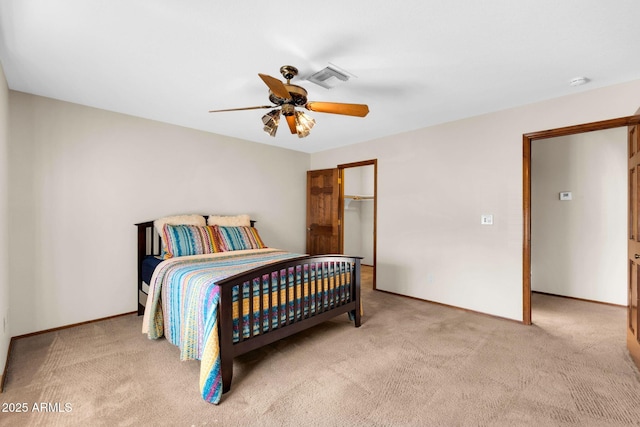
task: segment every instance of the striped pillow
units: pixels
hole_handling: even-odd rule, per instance
[[[166,250],[165,259],[180,256],[207,254],[215,253],[223,251],[220,242],[218,238],[218,234],[213,226],[175,225],[165,224],[163,227],[163,236],[166,243]]]
[[[203,226],[207,225],[206,220],[202,215],[192,214],[187,215],[179,215],[163,217],[158,219],[154,221],[154,226],[158,234],[161,238],[161,249],[162,257],[164,258],[166,254],[166,241],[164,238],[163,228],[165,224],[176,225],[192,225]]]
[[[257,229],[253,227],[241,226],[236,227],[228,226],[216,226],[221,246],[224,251],[229,251],[251,249],[258,249],[267,248],[260,237]]]

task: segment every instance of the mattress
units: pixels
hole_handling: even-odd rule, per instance
[[[151,283],[151,278],[155,269],[164,259],[158,257],[149,255],[145,257],[142,263],[142,281],[147,284]]]

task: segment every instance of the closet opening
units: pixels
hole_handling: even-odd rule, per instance
[[[342,220],[341,245],[343,253],[362,256],[362,275],[372,274],[372,289],[376,290],[376,242],[377,196],[377,159],[338,165],[343,186],[341,186],[342,208],[341,216]]]

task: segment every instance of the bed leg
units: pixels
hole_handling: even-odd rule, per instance
[[[225,394],[230,391],[230,385],[223,384],[223,394]]]
[[[360,327],[361,325],[361,315],[360,310],[353,310],[349,312],[349,315],[350,319],[354,320],[354,323],[355,327]]]
[[[233,372],[233,334],[232,330],[233,326],[232,317],[232,286],[226,286],[221,289],[220,301],[218,309],[219,321],[220,324],[218,329],[219,337],[220,375],[221,375],[223,394],[229,391],[231,387]]]
[[[233,359],[228,352],[221,352],[220,357],[220,361],[221,365],[220,368],[220,372],[223,388],[223,394],[227,392],[231,389],[232,378],[233,374]]]
[[[361,325],[362,304],[361,299],[361,259],[356,257],[355,262],[354,278],[355,280],[355,295],[356,309],[351,312],[354,320],[355,327],[360,327]]]

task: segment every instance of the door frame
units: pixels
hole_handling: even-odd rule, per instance
[[[341,183],[340,190],[341,203],[344,199],[344,169],[349,168],[373,165],[374,169],[374,178],[373,221],[373,289],[376,290],[377,253],[377,176],[378,172],[377,163],[377,159],[368,160],[337,165],[339,170]],[[344,227],[341,227],[340,234],[340,245],[343,249],[344,233]],[[342,225],[344,222],[343,213],[344,215],[344,207],[342,207],[340,211],[340,218]]]
[[[522,285],[523,289],[523,323],[526,325],[532,325],[531,312],[531,145],[533,140],[537,140],[583,133],[620,127],[625,127],[633,125],[640,124],[640,115],[629,116],[565,127],[528,133],[523,134],[523,281]]]

